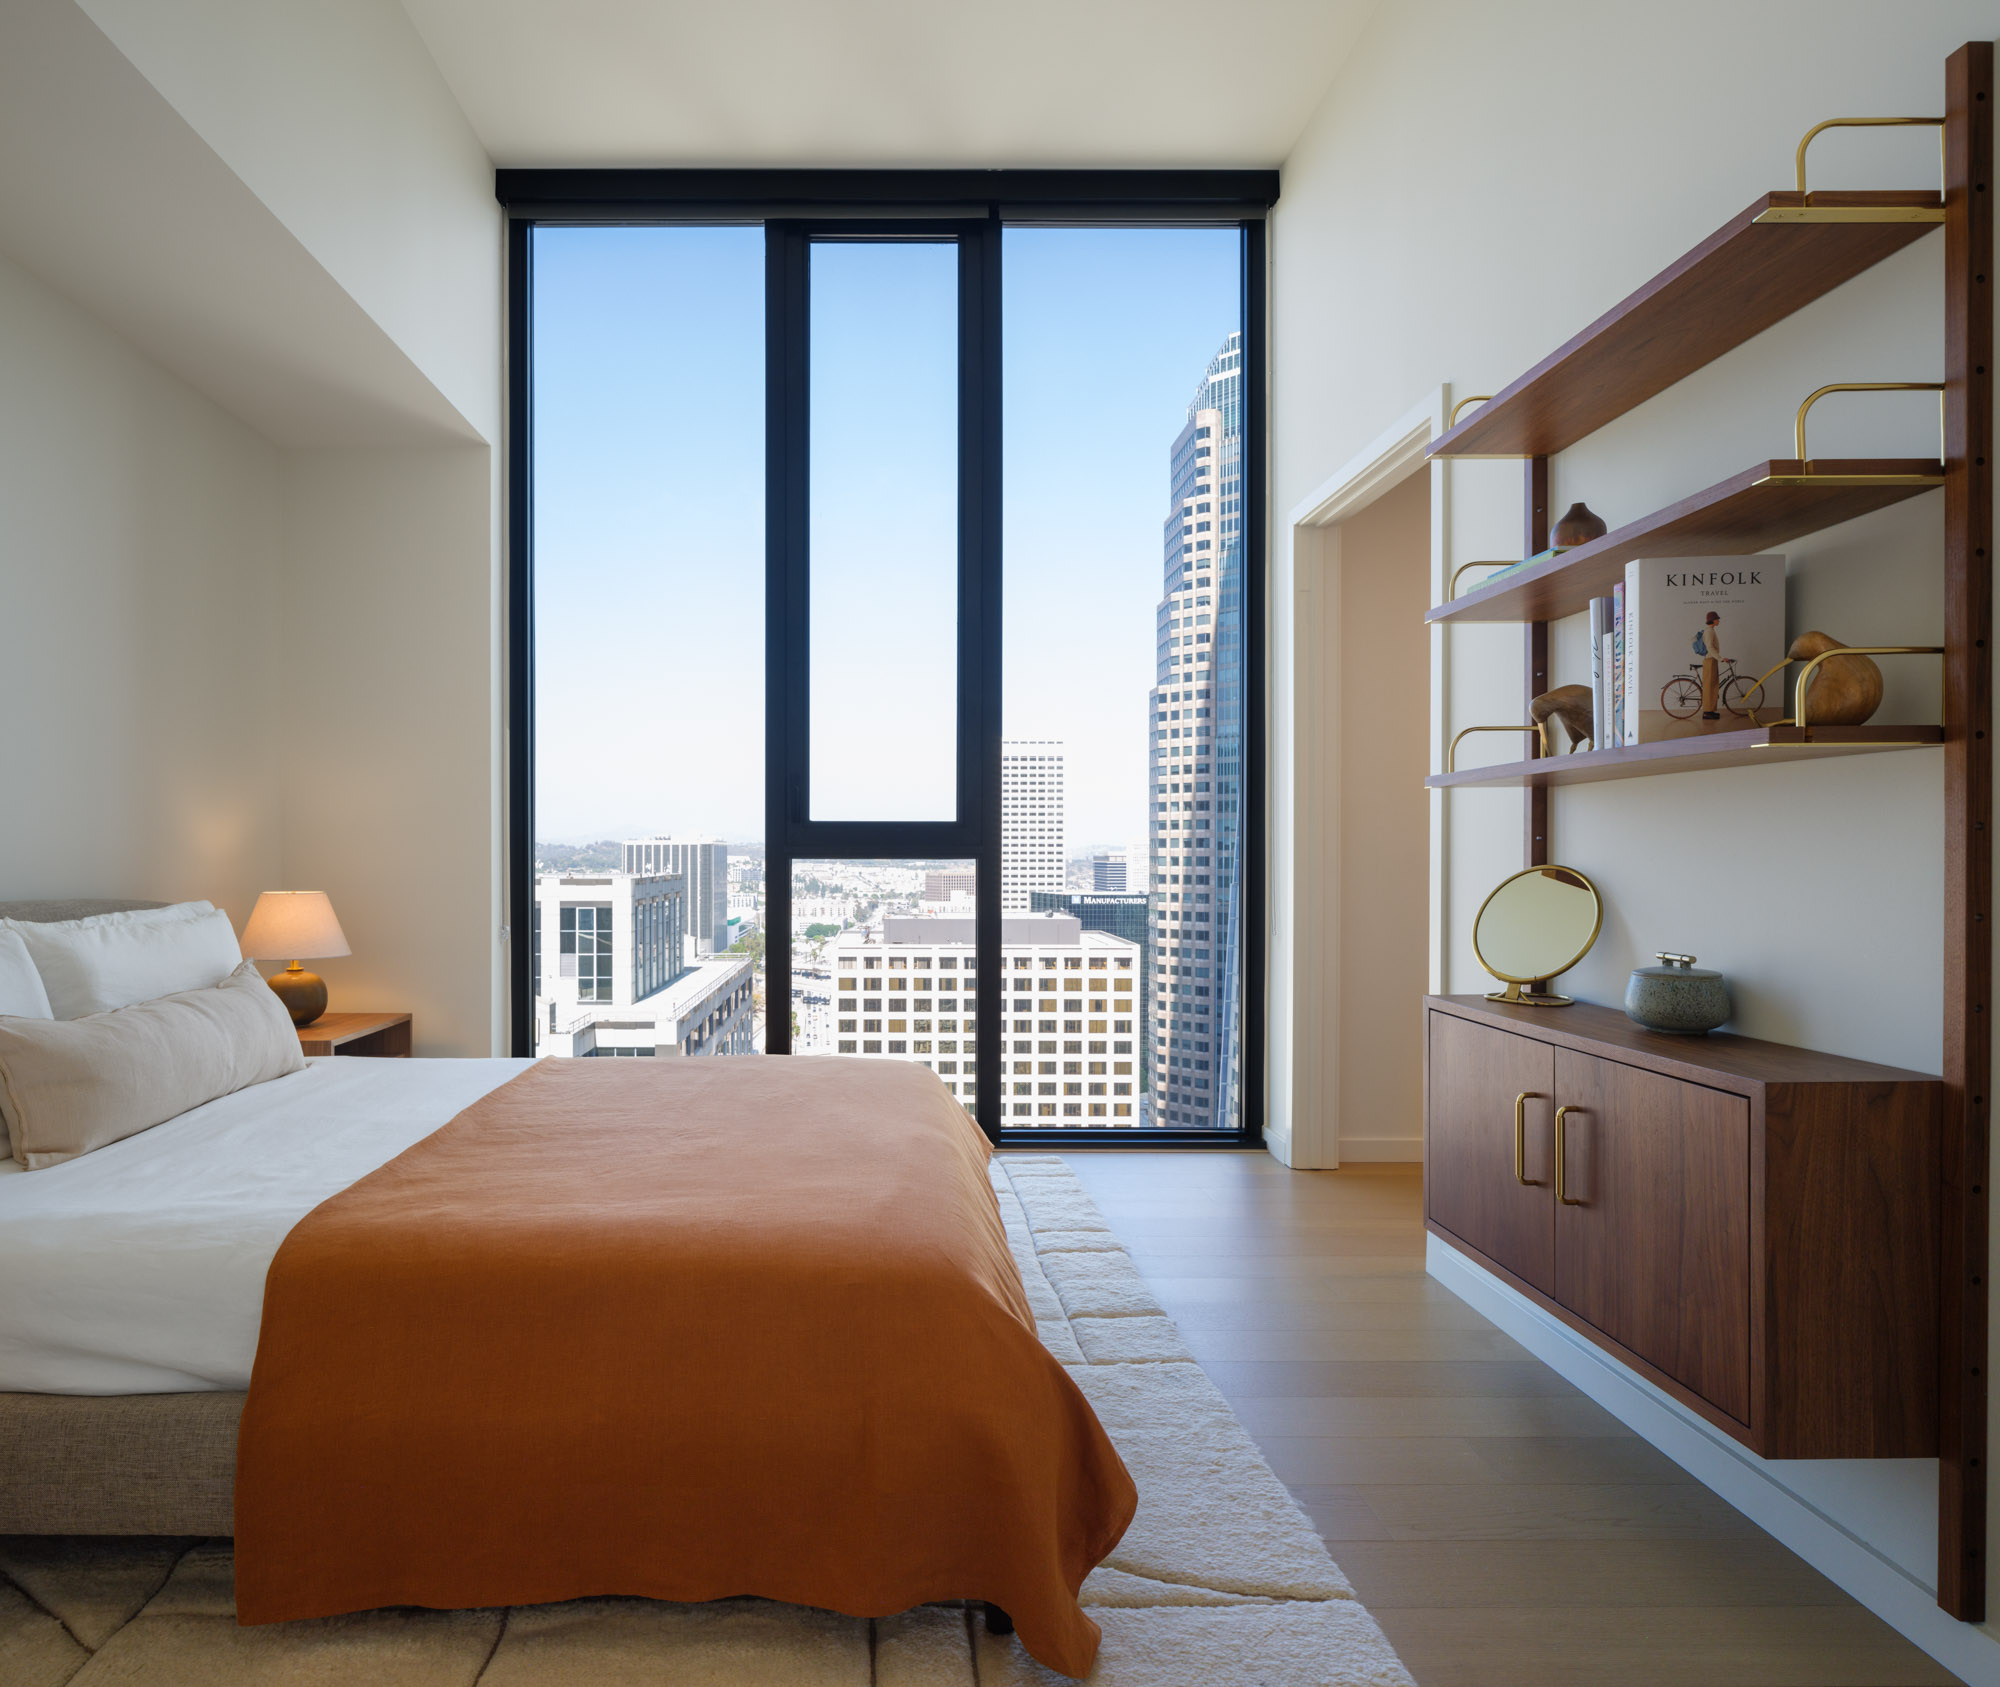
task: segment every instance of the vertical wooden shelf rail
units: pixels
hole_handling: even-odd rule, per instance
[[[1946,599],[1944,1040],[1945,1122],[1940,1377],[1939,1605],[1962,1621],[1981,1622],[1986,1614],[1987,1286],[1992,947],[1991,937],[1992,785],[1991,638],[1993,261],[1993,45],[1982,40],[1964,45],[1947,60],[1945,354],[1946,405],[1945,566]]]
[[[1549,545],[1549,472],[1547,455],[1526,458],[1524,469],[1524,557],[1534,557]],[[1524,793],[1524,866],[1546,865],[1549,860],[1549,798],[1546,784],[1529,784]],[[1548,688],[1549,645],[1547,620],[1538,620],[1525,624],[1526,695],[1522,720],[1532,720],[1532,700]],[[1543,753],[1539,743],[1531,734],[1529,755],[1532,759]]]

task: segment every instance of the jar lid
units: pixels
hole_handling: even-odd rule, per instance
[[[1699,967],[1694,964],[1698,957],[1670,952],[1659,952],[1655,958],[1662,964],[1635,968],[1633,977],[1720,979],[1723,975],[1717,970]]]

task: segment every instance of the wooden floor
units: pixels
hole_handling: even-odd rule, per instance
[[[1327,1173],[1292,1173],[1263,1153],[1121,1152],[1074,1153],[1073,1166],[1203,1364],[1307,1512],[1422,1687],[1889,1687],[1958,1681],[1426,1275],[1417,1167],[1364,1166]]]

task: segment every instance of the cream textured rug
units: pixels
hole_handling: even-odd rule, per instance
[[[1055,1687],[1061,1680],[958,1606],[928,1607],[871,1622],[748,1598],[692,1607],[624,1598],[465,1613],[396,1610],[246,1629],[235,1625],[229,1542],[156,1539],[0,1537],[0,1683],[14,1687],[614,1687]],[[1139,1487],[1139,1514],[1118,1549],[1087,1580],[1081,1597],[1105,1632],[1092,1683],[1122,1687],[1414,1687],[1380,1630],[1181,1338],[1081,1186],[1059,1157],[1016,1155],[995,1161],[994,1186],[1043,1338],[1088,1395]]]

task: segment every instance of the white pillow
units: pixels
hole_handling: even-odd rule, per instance
[[[38,970],[26,945],[12,930],[0,926],[0,1014],[37,1019],[53,1019],[53,1011]]]
[[[114,1010],[169,994],[212,986],[231,973],[243,957],[228,917],[206,902],[190,902],[163,909],[106,914],[73,921],[46,923],[11,920],[0,923],[19,937],[34,961],[55,1019],[66,1020]]]
[[[47,1168],[136,1134],[223,1095],[304,1069],[299,1040],[285,1010],[249,961],[215,987],[180,992],[106,1013],[69,1021],[0,1020],[0,1114],[19,1164],[30,1170]]]

